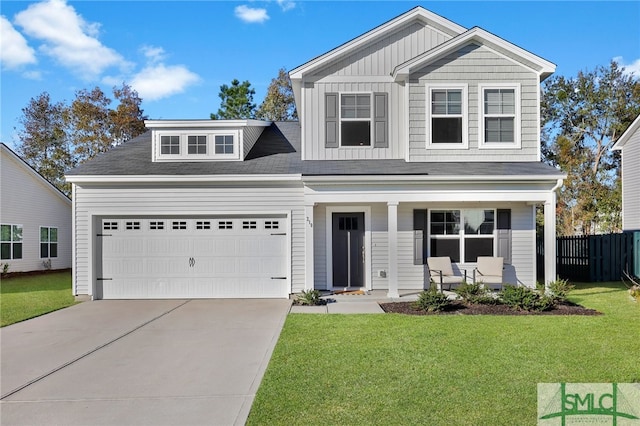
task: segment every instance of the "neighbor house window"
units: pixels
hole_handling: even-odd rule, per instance
[[[232,135],[215,135],[215,154],[234,154],[234,139]]]
[[[519,123],[520,95],[519,85],[501,86],[497,87],[493,86],[480,85],[480,98],[481,102],[480,109],[481,113],[480,126],[480,132],[481,146],[490,147],[519,146],[520,134]]]
[[[22,225],[2,224],[0,227],[0,249],[1,259],[22,259],[22,232],[23,230]]]
[[[163,135],[160,142],[161,148],[161,155],[180,155],[180,136],[176,135]]]
[[[342,94],[340,98],[340,114],[341,146],[371,146],[371,94]]]
[[[40,258],[54,258],[58,257],[57,249],[58,245],[58,229],[55,227],[40,227]]]
[[[428,145],[432,148],[459,148],[467,146],[467,120],[466,116],[467,106],[467,89],[466,85],[440,86],[427,85],[427,111]]]
[[[207,137],[203,135],[189,135],[187,141],[187,150],[188,154],[207,154]]]
[[[454,263],[476,262],[478,256],[493,256],[495,244],[495,209],[461,209],[459,210],[431,210],[429,216],[430,257],[449,256]]]

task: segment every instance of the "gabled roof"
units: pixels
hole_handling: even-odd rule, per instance
[[[9,157],[14,159],[16,163],[18,163],[25,173],[35,179],[45,184],[46,187],[57,196],[62,199],[70,205],[72,203],[69,197],[52,184],[24,160],[7,146],[3,143],[0,143],[0,150],[3,156],[6,155]]]
[[[475,27],[426,52],[404,63],[397,66],[392,73],[393,78],[397,81],[403,81],[413,72],[420,69],[441,58],[456,51],[469,44],[474,43],[485,46],[514,60],[531,69],[540,75],[540,82],[555,71],[556,65],[517,46],[479,27]]]
[[[632,123],[616,142],[611,149],[614,150],[621,150],[640,127],[640,114]]]
[[[423,8],[418,6],[399,16],[335,48],[330,51],[311,60],[297,67],[289,72],[290,80],[296,80],[301,79],[304,75],[314,71],[337,59],[345,56],[367,44],[379,39],[396,30],[405,26],[408,22],[418,21],[434,27],[453,37],[466,31],[467,29]]]

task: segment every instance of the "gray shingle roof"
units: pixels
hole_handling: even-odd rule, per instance
[[[276,122],[265,129],[244,161],[178,162],[152,162],[151,147],[151,131],[147,132],[67,172],[68,176],[189,175],[214,175],[291,174],[301,174],[307,176],[317,176],[398,175],[463,176],[498,176],[533,175],[555,177],[560,177],[563,173],[548,165],[537,162],[469,162],[409,163],[402,160],[313,160],[301,161],[300,148],[300,127],[298,122]]]

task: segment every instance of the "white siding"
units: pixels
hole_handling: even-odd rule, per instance
[[[437,61],[411,76],[409,100],[410,117],[409,142],[409,160],[437,162],[442,161],[539,161],[538,156],[539,133],[538,126],[538,95],[539,85],[537,75],[532,71],[511,61],[487,48],[471,44]],[[478,87],[479,83],[519,83],[521,88],[521,149],[478,149],[479,110]],[[469,148],[457,150],[427,150],[426,129],[426,83],[461,83],[468,84],[468,130]]]
[[[531,287],[535,287],[535,229],[533,207],[524,203],[474,203],[472,208],[509,208],[512,212],[512,265],[506,265],[504,276],[505,283],[524,285]],[[420,290],[426,287],[425,275],[426,269],[424,265],[414,265],[414,254],[413,209],[445,208],[464,208],[464,204],[401,203],[398,207],[398,289],[403,290]],[[388,259],[387,204],[371,204],[371,288],[375,290],[388,289],[388,279],[378,277],[378,271],[383,270],[388,271],[389,266]],[[323,204],[314,208],[315,270],[315,289],[326,289],[326,251],[325,246],[326,208]],[[461,264],[456,266],[461,270],[467,270],[470,282],[475,264]]]
[[[1,150],[0,177],[1,185],[0,220],[1,224],[15,224],[23,226],[22,259],[0,261],[9,264],[9,272],[44,270],[43,261],[47,259],[40,258],[40,226],[58,227],[58,258],[51,258],[51,269],[64,269],[71,268],[71,248],[72,232],[71,201],[66,198],[21,161],[16,158],[2,146]]]
[[[91,219],[95,221],[104,216],[190,216],[224,214],[264,214],[270,212],[290,212],[291,228],[291,280],[293,293],[304,289],[304,251],[305,226],[302,187],[298,184],[282,186],[264,184],[258,187],[250,188],[245,187],[161,186],[134,187],[130,185],[114,186],[76,186],[76,212],[76,256],[74,294],[89,294],[96,268],[90,264],[96,257],[95,248],[89,246],[95,243],[95,236],[90,234],[90,224],[95,235],[96,225],[90,223]]]
[[[640,167],[638,166],[640,163],[640,130],[637,130],[624,145],[622,152],[622,156],[623,220],[623,230],[640,230]]]

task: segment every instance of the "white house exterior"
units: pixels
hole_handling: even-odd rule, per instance
[[[67,269],[72,267],[72,251],[71,247],[72,233],[71,200],[51,184],[4,144],[0,144],[0,180],[1,184],[0,201],[0,229],[1,263],[8,266],[7,272],[19,272],[50,269]]]
[[[393,298],[401,291],[428,288],[427,256],[450,256],[458,269],[472,271],[478,255],[505,257],[505,282],[533,287],[536,282],[535,207],[544,203],[546,264],[545,281],[555,280],[555,219],[556,191],[565,175],[540,161],[539,84],[555,70],[555,65],[479,28],[467,29],[418,7],[290,71],[300,122],[269,122],[250,120],[147,120],[147,133],[67,173],[74,190],[74,293],[99,298],[285,297],[306,289],[332,290],[350,288],[385,291]]]
[[[630,231],[640,231],[640,167],[637,166],[640,164],[640,116],[638,116],[618,140],[615,144],[612,149],[621,151],[622,165],[622,206],[623,230]]]

